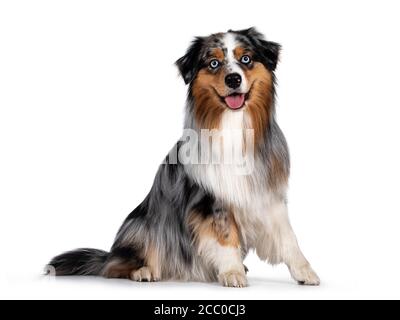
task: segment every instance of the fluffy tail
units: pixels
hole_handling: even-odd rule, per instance
[[[50,262],[47,268],[48,272],[55,272],[55,276],[72,275],[100,275],[100,274],[106,263],[109,253],[101,250],[84,248],[71,251],[64,253],[53,258]]]

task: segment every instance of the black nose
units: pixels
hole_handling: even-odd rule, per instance
[[[239,87],[241,83],[242,79],[240,75],[237,73],[230,73],[232,74],[228,74],[225,78],[225,84],[230,88],[235,89]]]

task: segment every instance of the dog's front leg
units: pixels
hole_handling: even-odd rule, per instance
[[[207,265],[211,265],[217,273],[219,282],[223,285],[229,287],[243,287],[247,286],[246,272],[243,263],[241,251],[239,231],[233,216],[230,212],[220,209],[216,209],[212,215],[205,217],[200,213],[194,212],[191,218],[191,224],[198,253],[204,260]]]
[[[289,222],[287,206],[284,200],[278,200],[270,202],[267,209],[267,215],[265,223],[265,234],[259,238],[256,250],[260,258],[268,261],[273,264],[284,262],[287,266],[292,276],[299,284],[312,285],[320,285],[320,279],[314,271],[300,249],[295,235]]]

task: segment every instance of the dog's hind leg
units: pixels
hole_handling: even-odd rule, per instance
[[[144,266],[144,259],[141,257],[142,255],[139,250],[135,249],[131,246],[121,247],[113,248],[109,256],[101,273],[102,276],[108,278],[131,278],[131,274],[135,271],[138,270]]]
[[[133,249],[131,245],[126,247],[119,247],[113,249],[107,262],[102,272],[102,275],[107,278],[127,278],[136,281],[142,282],[159,281],[161,277],[160,268],[159,268],[157,252],[151,246],[146,250],[141,250]]]
[[[210,214],[206,215],[204,213],[193,211],[190,216],[190,220],[189,224],[193,233],[193,237],[198,253],[204,260],[207,264],[211,265],[216,272],[219,281],[222,285],[230,287],[243,287],[247,286],[247,282],[245,270],[242,259],[241,253],[239,233],[238,227],[231,212],[219,209]]]
[[[161,267],[159,261],[159,254],[157,248],[150,244],[145,252],[145,256],[144,261],[145,265],[139,269],[131,272],[130,277],[131,280],[143,282],[156,281],[161,281]]]

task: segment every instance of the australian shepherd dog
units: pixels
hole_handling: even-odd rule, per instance
[[[131,212],[122,225],[109,252],[93,249],[79,249],[61,254],[52,259],[48,267],[56,276],[71,275],[98,275],[108,278],[127,278],[136,281],[176,280],[213,282],[218,281],[227,287],[243,287],[247,286],[246,271],[243,261],[250,250],[254,250],[260,258],[272,264],[285,263],[295,281],[305,285],[318,285],[320,281],[301,251],[289,221],[286,196],[289,173],[289,156],[287,144],[275,118],[275,71],[281,45],[267,40],[254,28],[232,31],[195,38],[184,56],[175,61],[180,73],[188,87],[188,92],[185,112],[184,133],[160,166],[151,189],[144,201]]]

